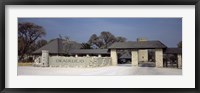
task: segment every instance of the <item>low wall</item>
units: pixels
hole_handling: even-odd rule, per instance
[[[47,57],[49,58],[47,63],[49,67],[75,67],[82,68],[93,67],[97,67],[110,66],[111,64],[111,57],[72,57],[56,56],[50,56],[52,57]],[[42,63],[41,63],[42,61],[41,57],[37,57],[39,58],[35,60],[35,62],[34,66],[40,66],[47,67]]]
[[[98,67],[107,66],[111,65],[111,58],[109,57],[68,57],[56,56],[52,56],[54,57],[49,57],[49,66],[52,67]]]

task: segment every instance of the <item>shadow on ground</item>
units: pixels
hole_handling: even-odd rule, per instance
[[[141,67],[155,67],[155,63],[153,62],[139,62],[138,66]],[[129,64],[118,64],[118,66],[131,67],[133,65]]]
[[[140,67],[155,67],[155,63],[153,62],[141,62],[137,65]]]

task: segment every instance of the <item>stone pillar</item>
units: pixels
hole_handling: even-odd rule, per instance
[[[46,50],[42,50],[42,56],[41,60],[42,66],[47,67],[49,66],[49,52]]]
[[[155,49],[155,55],[156,67],[163,67],[163,50],[161,49]]]
[[[182,55],[180,54],[177,55],[178,61],[178,68],[182,68]]]
[[[131,53],[131,58],[133,67],[134,66],[138,66],[138,51],[136,50],[132,50]]]
[[[146,49],[141,49],[143,50],[138,50],[138,55],[139,61],[147,62],[148,60],[148,50]]]
[[[112,61],[112,65],[117,65],[118,63],[117,58],[118,60],[117,56],[117,52],[116,49],[111,49],[111,55]]]

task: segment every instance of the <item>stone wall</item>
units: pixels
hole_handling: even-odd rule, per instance
[[[37,57],[34,61],[33,66],[42,66],[41,57],[40,55],[39,57]]]
[[[49,66],[49,62],[48,64],[49,60],[49,52],[45,50],[42,50],[42,54],[41,61],[42,66],[46,67]]]
[[[148,61],[148,50],[146,49],[141,50],[143,49],[139,50],[138,51],[138,55],[139,61],[146,62]]]
[[[82,68],[86,67],[84,68],[91,67],[97,67],[110,66],[111,64],[111,58],[109,57],[72,57],[56,56],[51,56],[53,57],[49,57],[48,60],[49,60],[48,65],[50,67],[81,67],[79,68],[84,67]],[[37,64],[37,66],[44,66],[41,64]]]
[[[46,50],[42,50],[42,56],[37,57],[34,62],[33,66],[48,67],[97,67],[108,66],[112,65],[112,61],[111,57],[101,57],[101,55],[98,55],[98,57],[92,56],[94,57],[90,57],[88,54],[86,57],[78,57],[78,55],[77,55],[74,57],[57,56],[49,56],[49,52]]]
[[[46,67],[75,67],[80,68],[95,67],[99,67],[108,66],[112,65],[111,58],[112,57],[70,57],[58,56],[54,56],[50,57],[46,60],[50,61],[46,63],[49,65],[45,65],[42,63],[42,59],[41,56],[37,58],[34,63],[33,66]]]

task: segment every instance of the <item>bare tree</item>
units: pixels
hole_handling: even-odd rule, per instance
[[[113,43],[116,42],[116,39],[114,35],[109,32],[106,32],[105,31],[101,32],[101,35],[99,36],[102,41],[104,44],[103,48],[107,48],[109,46]]]
[[[81,49],[92,49],[91,44],[87,43],[82,43],[81,45]]]
[[[125,42],[126,40],[126,38],[124,37],[119,36],[121,37],[115,37],[112,33],[104,31],[102,32],[101,32],[100,36],[98,36],[95,34],[93,34],[90,38],[88,42],[89,44],[97,46],[97,48],[107,48],[115,42]]]
[[[31,45],[39,38],[40,38],[46,34],[44,28],[41,26],[37,25],[33,23],[26,22],[24,23],[18,23],[18,50],[19,60],[22,60],[23,59],[25,54],[27,54],[28,51],[30,51],[30,47],[32,47]]]
[[[120,37],[116,37],[116,42],[125,42],[126,40],[126,38],[124,37],[118,36]]]
[[[62,39],[63,51],[66,53],[68,53],[72,47],[72,42],[69,37],[70,36],[65,36],[59,35],[60,39]]]
[[[43,39],[39,40],[38,39],[36,46],[38,48],[39,48],[47,44],[47,41]]]
[[[96,47],[101,48],[102,45],[103,47],[103,43],[100,39],[96,34],[93,34],[90,38],[88,42],[90,44],[95,46]]]

